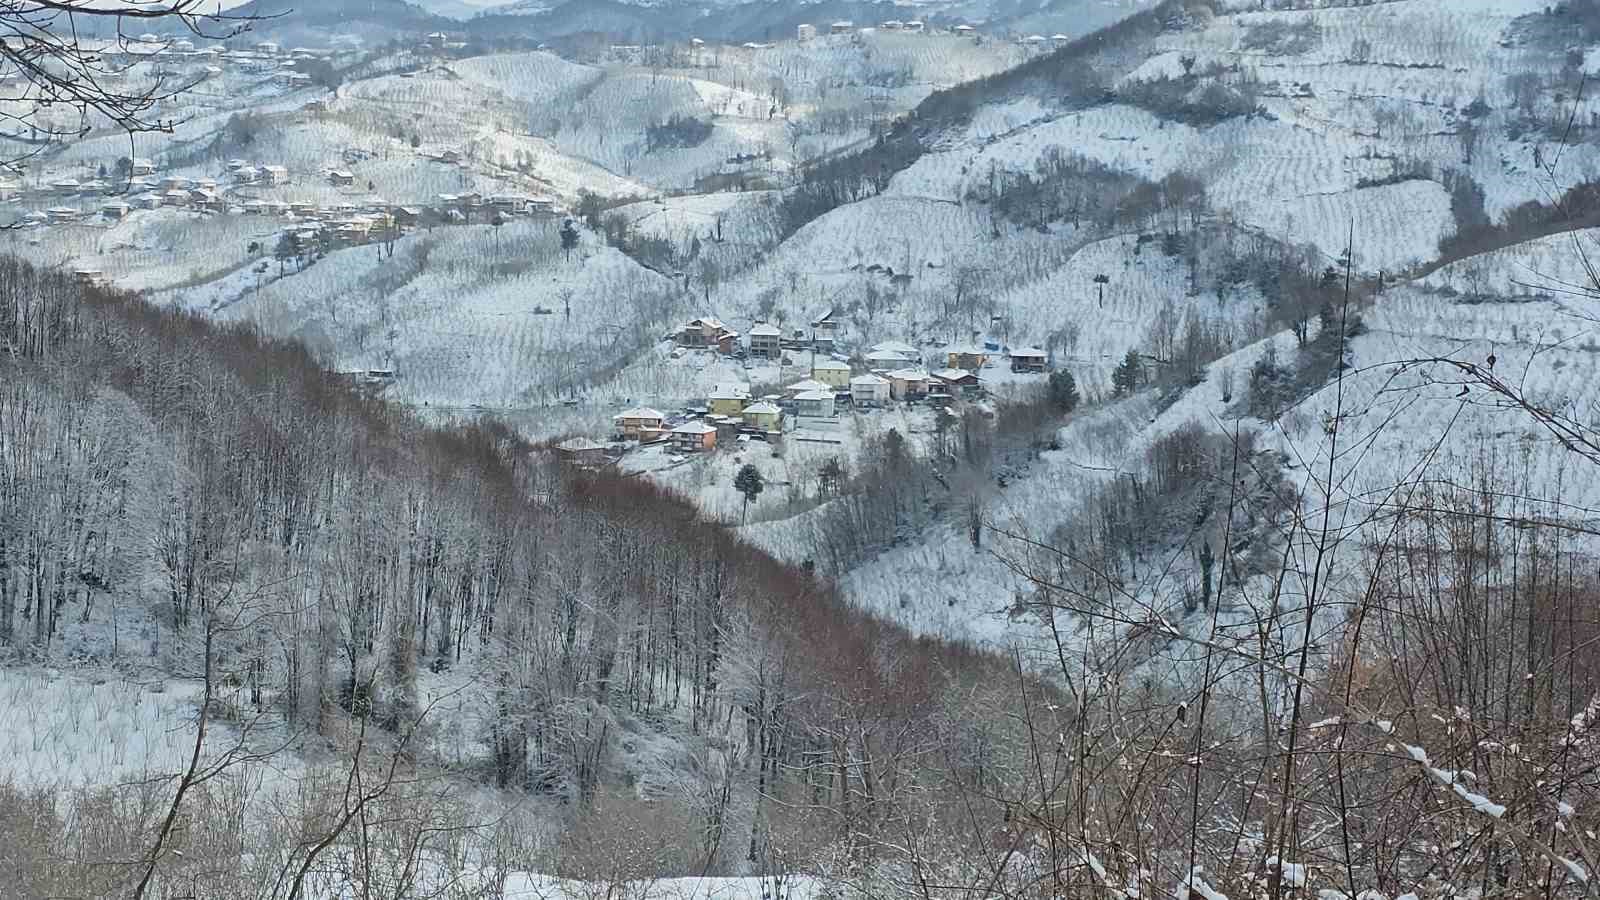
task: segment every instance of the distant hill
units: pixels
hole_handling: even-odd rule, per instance
[[[333,35],[356,35],[371,44],[401,36],[457,27],[460,23],[403,0],[272,0],[251,0],[231,11],[231,15],[260,17],[251,27],[251,33],[288,41],[313,43]]]

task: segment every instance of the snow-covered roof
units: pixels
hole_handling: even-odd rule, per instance
[[[654,419],[659,420],[664,418],[663,414],[659,411],[648,407],[643,407],[627,410],[614,416],[613,419]]]
[[[770,402],[764,401],[759,401],[746,407],[744,411],[744,415],[774,415],[781,414],[781,409],[776,405]]]
[[[752,336],[781,336],[781,330],[775,326],[767,323],[757,323],[751,327],[749,334]]]
[[[750,393],[748,385],[740,384],[717,384],[710,396],[711,399],[749,399]]]
[[[834,399],[834,394],[830,391],[826,391],[815,390],[811,391],[806,391],[798,394],[795,399],[799,401],[821,401],[826,400],[830,401]]]
[[[932,377],[947,381],[961,380],[969,377],[976,378],[975,374],[966,370],[954,368],[945,368],[932,373]]]
[[[1012,357],[1043,358],[1047,356],[1044,350],[1034,347],[1025,347],[1012,350],[1009,355]]]
[[[901,363],[913,361],[905,354],[897,351],[877,350],[868,354],[865,358],[869,361],[883,363]]]
[[[906,381],[921,381],[926,380],[932,376],[925,370],[917,368],[903,368],[888,373],[888,378]]]
[[[579,436],[564,441],[557,445],[558,450],[570,452],[578,452],[604,450],[606,445],[594,441],[586,437]]]
[[[818,360],[812,367],[815,370],[838,371],[847,371],[851,368],[848,363],[842,361],[829,359]]]
[[[808,378],[788,386],[786,390],[800,392],[823,391],[831,390],[831,386],[817,380]]]
[[[850,383],[852,387],[863,386],[873,386],[888,385],[890,382],[886,379],[871,373],[858,376],[851,379]]]
[[[873,346],[872,350],[876,352],[908,354],[915,355],[919,352],[914,346],[902,341],[886,341]]]
[[[695,420],[678,426],[672,429],[672,433],[676,434],[691,435],[702,435],[710,433],[714,433],[717,429],[703,421]]]
[[[991,352],[979,346],[966,345],[964,346],[958,345],[945,348],[945,354],[975,355],[980,356],[987,355]]]

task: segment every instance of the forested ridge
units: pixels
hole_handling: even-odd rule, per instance
[[[639,479],[574,475],[507,431],[488,424],[438,429],[360,392],[319,367],[302,347],[153,306],[8,259],[0,262],[0,598],[0,652],[13,658],[156,666],[239,686],[241,701],[306,733],[335,735],[358,719],[404,737],[429,714],[417,681],[470,665],[469,703],[479,756],[462,771],[507,788],[553,795],[584,809],[613,780],[635,781],[691,810],[683,866],[762,856],[769,830],[806,827],[817,840],[873,834],[911,786],[948,777],[951,752],[980,780],[1003,703],[972,698],[987,681],[1015,682],[1003,660],[909,636],[845,606],[827,583],[778,563],[696,518],[690,506]],[[623,771],[613,759],[623,730],[641,722],[702,735],[728,750],[711,770]],[[774,805],[791,793],[805,803]]]

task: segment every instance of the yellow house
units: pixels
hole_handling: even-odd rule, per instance
[[[766,431],[775,431],[781,429],[782,413],[779,407],[771,402],[760,401],[743,408],[743,419],[746,425]]]
[[[743,385],[718,385],[708,400],[708,407],[711,414],[715,415],[736,417],[741,415],[749,401],[749,389]]]
[[[989,358],[988,352],[981,348],[971,347],[960,347],[947,350],[947,366],[952,369],[962,369],[972,371],[976,371],[984,367]]]
[[[847,388],[850,382],[851,374],[851,369],[848,363],[831,359],[817,360],[812,368],[812,378],[834,388]]]

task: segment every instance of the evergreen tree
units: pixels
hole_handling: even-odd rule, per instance
[[[560,230],[561,245],[566,259],[570,260],[570,252],[578,246],[580,235],[574,219],[568,218],[564,222]]]
[[[1138,387],[1143,378],[1143,365],[1136,350],[1130,349],[1122,361],[1113,372],[1112,380],[1115,393],[1119,395],[1131,393]]]
[[[1058,370],[1049,376],[1048,385],[1049,397],[1052,404],[1061,412],[1070,414],[1080,402],[1080,396],[1074,378],[1068,370]]]
[[[299,243],[296,236],[293,232],[287,231],[281,235],[273,253],[275,259],[279,262],[280,272],[280,279],[284,274],[284,265],[287,261],[298,257],[300,252]]]
[[[756,499],[764,489],[764,480],[758,468],[752,464],[747,463],[740,469],[734,481],[734,486],[744,497],[744,503],[741,516],[741,523],[746,518],[749,503]]]

